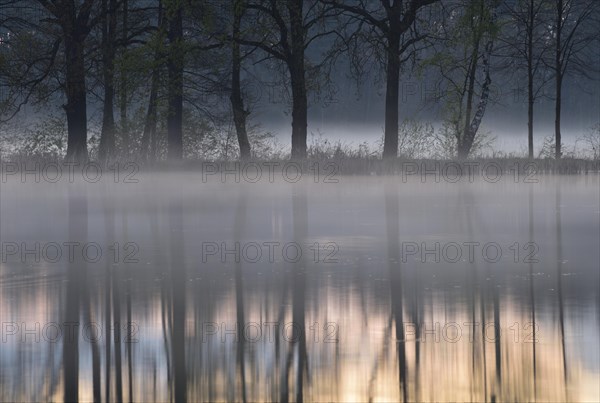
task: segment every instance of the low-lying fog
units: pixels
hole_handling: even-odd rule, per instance
[[[337,183],[307,175],[295,183],[281,179],[236,182],[235,176],[203,175],[191,172],[135,173],[137,182],[107,174],[96,182],[59,180],[55,183],[16,175],[4,177],[0,185],[0,304],[2,347],[0,351],[0,401],[83,399],[150,401],[255,401],[259,400],[358,401],[491,401],[489,400],[599,401],[600,351],[600,189],[598,175],[554,176],[540,174],[532,184],[509,175],[494,183],[478,178],[453,183],[431,177],[336,177]]]

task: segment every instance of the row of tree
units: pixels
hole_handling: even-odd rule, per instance
[[[158,134],[164,124],[166,157],[174,161],[184,157],[184,133],[195,115],[216,123],[224,113],[234,123],[241,158],[251,158],[252,150],[248,132],[248,119],[252,97],[247,88],[253,82],[263,83],[274,77],[289,96],[292,121],[291,158],[306,158],[309,94],[322,92],[331,82],[332,74],[346,67],[359,82],[369,70],[377,70],[385,83],[384,158],[398,156],[399,89],[401,74],[426,74],[445,86],[442,119],[456,142],[457,157],[466,158],[474,145],[487,105],[494,101],[490,91],[493,75],[507,77],[507,70],[527,80],[529,157],[533,157],[534,107],[547,84],[554,83],[556,158],[561,157],[561,110],[563,85],[567,76],[580,75],[592,79],[597,72],[600,1],[590,0],[181,0],[0,0],[0,84],[4,90],[1,109],[3,122],[13,117],[28,103],[43,105],[62,99],[67,123],[67,159],[80,160],[88,159],[88,104],[95,100],[101,104],[102,118],[98,156],[102,161],[136,153],[141,159],[156,159],[164,143]],[[142,127],[134,128],[132,110],[144,108]]]

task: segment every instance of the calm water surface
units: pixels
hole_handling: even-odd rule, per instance
[[[222,183],[192,173],[140,174],[138,183],[116,183],[110,178],[94,183],[23,183],[14,179],[0,184],[0,315],[2,343],[0,349],[0,401],[92,400],[113,401],[438,401],[598,401],[600,368],[600,188],[598,176],[540,177],[538,183],[517,183],[511,178],[495,182],[454,183],[374,177],[340,177],[338,183],[297,182]]]

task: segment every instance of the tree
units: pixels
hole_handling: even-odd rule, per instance
[[[560,159],[562,154],[561,145],[562,138],[561,133],[562,95],[563,82],[568,73],[575,73],[590,77],[597,69],[591,60],[595,52],[597,56],[599,36],[597,28],[599,23],[598,14],[600,3],[595,0],[553,0],[554,12],[554,22],[550,26],[550,33],[554,47],[554,61],[548,65],[553,71],[555,86],[555,158]]]
[[[135,152],[142,160],[153,159],[156,155],[158,139],[157,134],[160,115],[168,116],[160,110],[160,89],[168,87],[168,74],[161,74],[166,69],[169,58],[169,49],[165,40],[168,34],[169,22],[165,16],[165,8],[173,9],[177,4],[170,0],[129,0],[125,2],[121,0],[115,17],[117,26],[113,46],[115,55],[113,80],[115,85],[116,103],[119,110],[119,124],[115,134],[119,134],[119,154],[124,158]]]
[[[151,162],[155,160],[156,154],[157,112],[158,108],[157,101],[160,82],[161,60],[163,51],[164,31],[165,31],[163,13],[162,0],[158,0],[157,25],[157,32],[152,42],[152,47],[154,50],[151,70],[152,70],[150,89],[149,97],[142,138],[140,144],[140,155],[143,161],[149,156]]]
[[[358,29],[367,31],[365,39],[369,46],[377,47],[378,52],[383,51],[385,56],[380,59],[385,62],[386,88],[384,140],[384,147],[383,154],[384,158],[396,157],[398,152],[399,83],[402,65],[415,55],[416,51],[415,45],[427,37],[427,32],[421,32],[416,25],[418,15],[421,9],[440,0],[412,0],[407,2],[399,0],[382,0],[378,2],[367,0],[348,1],[332,0],[323,0],[328,4],[342,11],[358,24]],[[362,37],[358,35],[354,38]]]
[[[86,0],[80,5],[72,1],[61,1],[51,2],[47,0],[37,0],[53,17],[51,21],[60,26],[65,58],[65,91],[67,102],[64,106],[67,118],[68,141],[66,160],[84,161],[88,159],[87,146],[87,104],[85,54],[85,41],[92,27],[102,18],[101,14],[91,18],[92,9],[94,4],[94,0]]]
[[[225,94],[229,95],[230,53],[219,52],[221,48],[231,49],[225,43],[227,30],[221,21],[222,15],[218,11],[223,8],[230,12],[231,7],[224,7],[220,3],[214,4],[205,1],[159,0],[138,4],[129,0],[128,47],[124,55],[128,100],[127,104],[135,104],[139,98],[145,106],[145,116],[137,126],[135,119],[128,119],[127,129],[131,146],[139,143],[139,158],[154,160],[158,155],[160,142],[158,130],[164,115],[166,122],[166,155],[168,160],[179,160],[193,150],[188,148],[206,134],[204,125],[198,125],[198,112],[217,126],[222,119],[220,101],[225,101]],[[136,129],[141,133],[136,137]]]
[[[447,16],[444,20],[444,39],[438,43],[442,48],[427,62],[438,68],[441,79],[449,88],[444,92],[447,126],[453,133],[456,138],[457,158],[462,159],[467,158],[474,143],[490,97],[491,76],[490,71],[490,61],[497,29],[495,18],[495,0],[465,0],[460,3],[458,8],[447,9]]]
[[[233,0],[233,13],[232,36],[231,46],[232,58],[231,63],[232,67],[231,78],[231,93],[230,98],[235,126],[239,145],[241,159],[247,159],[251,157],[251,149],[248,137],[246,125],[246,120],[249,113],[244,107],[241,89],[241,67],[242,57],[240,52],[241,24],[245,6],[243,0]]]
[[[505,0],[504,7],[510,20],[504,29],[509,32],[503,41],[509,48],[508,58],[510,62],[506,67],[520,71],[525,70],[527,78],[528,133],[528,158],[534,158],[533,140],[534,124],[534,103],[541,96],[541,92],[548,80],[544,66],[544,59],[550,50],[546,31],[548,3],[542,0],[519,0],[515,3]]]
[[[115,124],[113,106],[114,108],[114,69],[116,29],[117,21],[117,13],[116,0],[106,0],[102,0],[102,11],[105,16],[102,23],[102,61],[104,93],[102,127],[99,148],[99,160],[104,161],[110,156],[114,155],[115,149]]]
[[[246,20],[248,25],[254,29],[244,29],[244,35],[238,40],[241,44],[250,46],[261,50],[267,54],[267,59],[274,59],[284,64],[288,74],[292,100],[292,139],[291,158],[296,159],[306,158],[307,153],[307,123],[308,119],[307,76],[308,69],[305,51],[316,40],[335,33],[335,29],[326,29],[326,23],[330,17],[335,15],[331,7],[326,7],[318,0],[305,1],[299,0],[287,0],[283,1],[269,0],[248,1],[247,6]],[[314,72],[319,66],[310,65]]]
[[[130,135],[127,114],[128,92],[128,73],[123,63],[120,70],[119,100],[120,118],[120,128],[122,140],[123,153],[128,156],[130,145]],[[128,42],[129,30],[129,4],[128,0],[122,0],[122,11],[121,15],[122,19],[121,34],[121,42],[123,54],[126,54]]]
[[[16,116],[27,103],[43,103],[51,100],[53,94],[59,91],[64,91],[64,85],[56,86],[51,85],[61,58],[62,38],[54,23],[50,21],[48,12],[35,0],[27,2],[16,0],[2,0],[0,4],[0,41],[2,45],[0,49],[0,74],[2,94],[2,122],[5,123]]]
[[[39,0],[15,1],[5,0],[0,5],[9,16],[5,21],[7,29],[11,34],[11,43],[2,49],[3,56],[1,69],[4,83],[11,87],[9,99],[3,106],[12,110],[7,118],[14,117],[24,105],[30,102],[53,102],[58,89],[64,93],[67,102],[63,106],[67,120],[67,160],[84,161],[88,159],[87,140],[87,89],[86,80],[89,68],[88,57],[91,50],[86,42],[92,29],[105,19],[104,10],[92,0],[85,0],[80,2]]]
[[[183,156],[183,72],[184,60],[183,37],[183,2],[180,0],[172,0],[167,3],[166,12],[166,16],[168,23],[168,43],[169,43],[167,64],[168,78],[168,110],[167,119],[168,145],[167,158],[170,160],[180,160]]]

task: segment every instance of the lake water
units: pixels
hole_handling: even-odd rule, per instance
[[[0,183],[0,308],[2,339],[0,354],[0,401],[122,400],[127,401],[518,401],[600,401],[600,188],[598,175],[539,176],[533,184],[507,177],[493,183],[480,179],[456,183],[430,178],[338,177],[337,183],[316,183],[311,176],[292,184],[279,178],[252,183],[184,172],[137,174],[137,184],[107,176],[93,183],[80,180],[51,182],[10,176]]]

